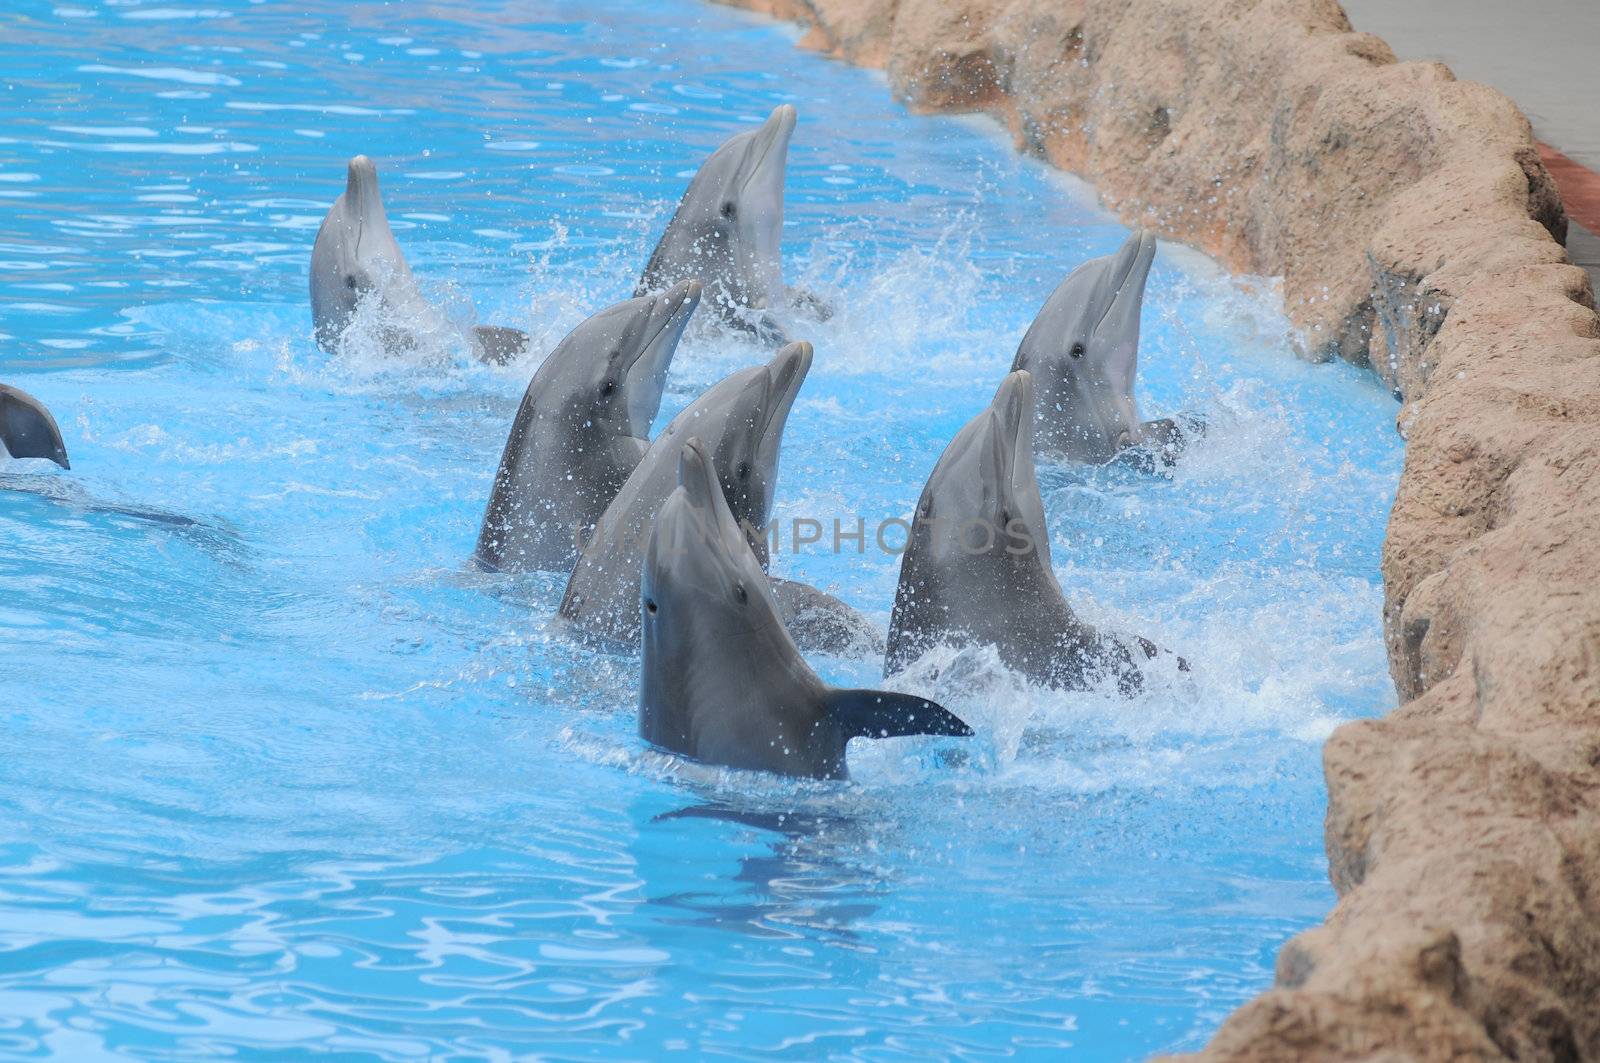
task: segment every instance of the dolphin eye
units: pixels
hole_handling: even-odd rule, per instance
[[[720,209],[721,215],[725,218],[730,218],[734,216],[737,210],[736,205],[732,200],[722,202]]]
[[[646,610],[650,615],[654,615],[657,613],[658,609],[657,603],[652,599],[647,599],[645,604]]]
[[[357,288],[357,280],[354,274],[347,274],[345,278],[345,283],[347,288],[353,290]]]
[[[747,462],[741,462],[738,466],[736,472],[738,479],[745,480],[749,478],[751,471],[751,465]]]
[[[748,603],[748,593],[743,581],[735,584],[733,591],[735,599],[739,604],[744,605]]]
[[[1085,352],[1085,345],[1081,342],[1074,342],[1070,350],[1070,356],[1076,359],[1082,357]]]
[[[602,395],[607,396],[614,394],[617,389],[616,381],[608,379],[603,384],[601,390]]]

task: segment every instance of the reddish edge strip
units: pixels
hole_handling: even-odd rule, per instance
[[[1542,161],[1557,184],[1569,216],[1591,232],[1600,233],[1600,174],[1575,161],[1547,144],[1540,142],[1538,146]]]

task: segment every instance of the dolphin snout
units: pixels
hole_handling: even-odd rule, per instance
[[[671,317],[676,317],[687,306],[691,312],[697,306],[702,294],[703,284],[697,279],[689,279],[678,283],[662,294],[660,305],[667,307]]]
[[[768,366],[768,373],[776,393],[781,394],[792,390],[796,392],[811,368],[814,352],[813,345],[805,341],[797,341],[787,345],[776,354]]]
[[[768,385],[768,424],[782,424],[798,393],[808,373],[813,361],[813,346],[807,341],[797,341],[787,345],[777,353],[767,367]]]
[[[711,505],[711,490],[721,491],[716,478],[712,460],[703,443],[698,437],[690,437],[684,444],[680,454],[678,470],[678,482],[692,503],[698,507]]]
[[[999,416],[1008,435],[1014,439],[1018,436],[1022,427],[1031,418],[1034,407],[1034,387],[1032,374],[1025,370],[1017,370],[1007,375],[1001,384],[990,406]]]
[[[359,196],[364,192],[376,192],[378,178],[375,164],[371,158],[363,154],[350,159],[347,166],[347,193],[354,197]]]
[[[1148,230],[1141,229],[1134,231],[1114,255],[1112,267],[1113,291],[1120,292],[1128,289],[1131,281],[1142,291],[1143,284],[1152,264],[1157,245],[1157,237]]]
[[[656,515],[650,558],[647,562],[647,573],[664,574],[663,564],[673,556],[682,562],[692,555],[704,562],[728,536],[724,525],[732,520],[711,455],[700,439],[691,436],[680,451],[678,470],[679,484],[668,497]],[[710,555],[696,547],[713,547]]]
[[[797,110],[792,104],[784,103],[775,108],[765,124],[770,130],[776,132],[780,131],[785,138],[792,133],[797,123]]]
[[[792,104],[782,104],[773,110],[769,117],[756,134],[754,142],[754,156],[757,170],[780,167],[786,159],[788,147],[797,123],[797,111]]]
[[[676,340],[687,320],[697,307],[704,287],[698,279],[689,279],[678,283],[659,295],[649,304],[648,317],[649,338],[639,352],[640,359],[649,351],[657,348],[664,336],[670,339],[667,348],[675,347]]]

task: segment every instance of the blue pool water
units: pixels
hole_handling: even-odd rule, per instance
[[[1231,281],[1179,247],[1158,256],[1145,309],[1141,394],[1147,416],[1186,410],[1208,418],[1211,434],[1168,481],[1119,470],[1042,470],[1061,583],[1084,615],[1150,636],[1196,662],[1192,683],[1127,701],[1029,690],[980,653],[946,662],[936,694],[981,732],[970,744],[857,743],[850,784],[813,784],[705,770],[642,748],[634,729],[635,664],[569,646],[547,627],[562,580],[485,576],[466,563],[511,415],[537,360],[491,370],[449,351],[421,364],[315,350],[305,292],[310,243],[354,152],[379,160],[390,216],[415,271],[456,316],[527,327],[543,352],[584,315],[625,295],[689,173],[707,151],[784,100],[801,110],[788,183],[787,272],[836,304],[789,427],[779,487],[779,520],[905,516],[946,440],[988,400],[1033,312],[1068,268],[1125,237],[1080,186],[1017,156],[986,121],[908,116],[876,77],[793,49],[789,29],[689,0],[401,4],[22,1],[0,11],[0,378],[40,396],[59,416],[74,470],[16,463],[0,479],[0,1056],[300,1058],[658,1057],[1125,1058],[1201,1045],[1229,1010],[1268,984],[1276,948],[1331,905],[1321,845],[1320,741],[1339,720],[1382,711],[1392,698],[1380,638],[1379,542],[1401,459],[1391,399],[1363,373],[1294,359],[1270,284]],[[811,548],[775,567],[828,587],[886,626],[898,559]],[[663,420],[727,371],[765,356],[739,340],[691,332],[674,365]],[[835,683],[875,682],[875,661],[816,660]]]

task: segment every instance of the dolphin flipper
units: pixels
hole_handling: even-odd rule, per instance
[[[480,325],[473,328],[472,335],[474,350],[478,358],[485,363],[500,365],[507,364],[525,352],[531,341],[527,333],[517,329],[503,326]]]
[[[787,330],[774,318],[768,314],[763,314],[757,323],[755,331],[758,338],[765,345],[771,347],[782,347],[791,342]]]
[[[44,405],[32,396],[16,388],[0,384],[0,441],[11,456],[17,458],[47,458],[67,470],[70,466],[64,443],[55,419]]]
[[[820,322],[825,322],[831,319],[834,313],[833,308],[828,302],[809,290],[790,286],[787,292],[789,304],[793,309],[806,314]]]
[[[842,601],[806,584],[769,575],[769,582],[777,600],[784,625],[801,649],[838,656],[859,657],[881,656],[885,649],[884,637],[864,616]]]
[[[847,737],[887,738],[922,734],[970,738],[974,733],[970,727],[943,707],[920,696],[873,689],[831,689],[826,697],[825,712]]]
[[[1112,459],[1114,463],[1130,467],[1145,473],[1162,474],[1173,468],[1195,440],[1204,436],[1206,429],[1205,422],[1195,417],[1185,416],[1179,418],[1164,418],[1141,422],[1141,441],[1123,449]]]

